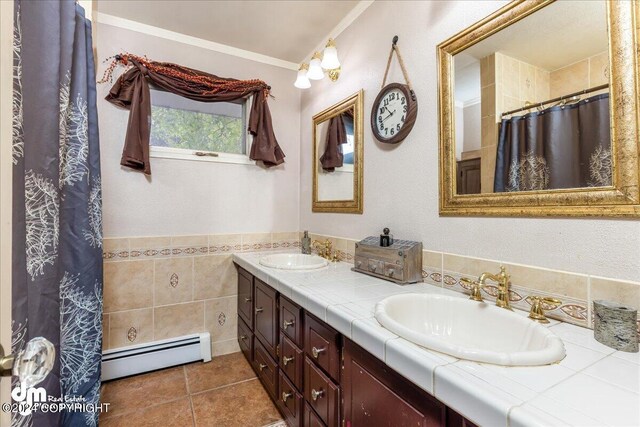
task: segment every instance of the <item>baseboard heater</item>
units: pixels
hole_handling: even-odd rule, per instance
[[[121,348],[104,351],[102,357],[102,382],[114,379],[197,361],[207,362],[211,360],[211,350],[210,333],[204,333],[184,336]]]

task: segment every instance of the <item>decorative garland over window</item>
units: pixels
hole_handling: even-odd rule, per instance
[[[113,104],[130,110],[129,119],[121,165],[142,171],[147,175],[151,174],[149,159],[149,141],[151,117],[149,82],[165,90],[190,99],[203,102],[227,102],[254,95],[250,113],[248,130],[254,137],[250,152],[250,159],[263,162],[267,167],[278,165],[284,162],[285,156],[278,143],[273,130],[270,111],[267,103],[271,87],[260,79],[241,80],[220,77],[201,71],[171,63],[152,61],[145,57],[122,53],[114,56],[99,83],[111,82],[116,67],[120,65],[130,68],[120,76],[105,99]]]

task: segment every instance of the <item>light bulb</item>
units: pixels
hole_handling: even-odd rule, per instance
[[[319,52],[315,52],[310,62],[307,77],[312,80],[321,80],[324,76],[324,72],[321,65],[321,55]]]
[[[307,75],[307,71],[309,67],[309,65],[305,63],[302,63],[298,71],[296,80],[294,84],[294,86],[298,88],[303,89],[310,88],[311,84]]]
[[[331,69],[335,69],[340,67],[340,63],[337,55],[337,51],[334,40],[330,38],[323,52],[323,58],[321,63],[321,67],[328,70]]]

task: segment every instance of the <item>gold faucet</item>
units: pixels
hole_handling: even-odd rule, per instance
[[[485,272],[481,274],[478,280],[479,286],[484,286],[487,279],[498,283],[498,295],[496,299],[496,306],[507,309],[513,311],[513,310],[510,304],[509,293],[510,286],[509,275],[506,274],[506,270],[504,266],[500,266],[500,271],[497,275]]]
[[[323,243],[315,239],[312,243],[313,248],[318,251],[318,255],[332,262],[338,261],[337,253],[333,253],[332,247],[332,243],[328,238]]]

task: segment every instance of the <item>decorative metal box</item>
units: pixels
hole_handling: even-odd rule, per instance
[[[418,242],[403,240],[394,240],[392,245],[385,247],[380,246],[380,237],[370,236],[355,244],[355,254],[353,271],[359,272],[394,282],[400,284],[407,284],[411,283],[422,282],[422,243]]]

